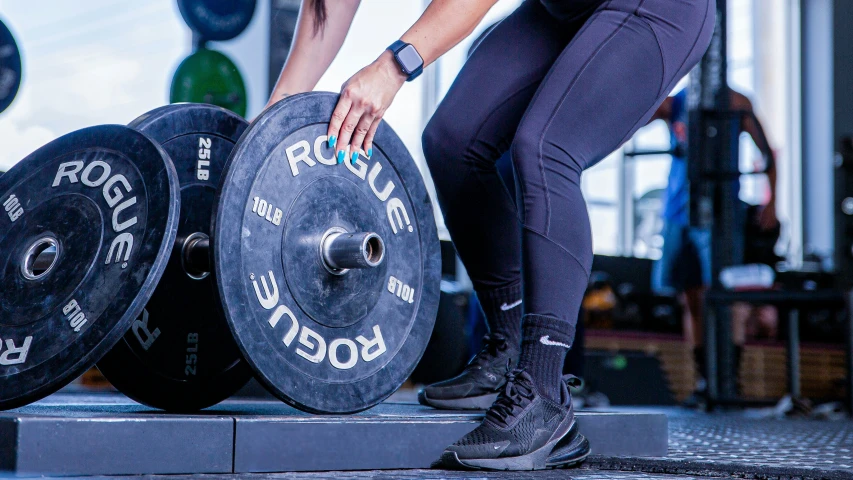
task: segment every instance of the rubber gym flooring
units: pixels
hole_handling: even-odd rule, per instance
[[[750,418],[750,413],[732,413],[702,414],[680,410],[669,410],[669,455],[664,458],[591,458],[590,466],[603,469],[634,470],[657,473],[671,473],[699,475],[728,475],[744,478],[797,478],[832,479],[853,478],[853,420],[836,421],[803,419],[782,419]]]

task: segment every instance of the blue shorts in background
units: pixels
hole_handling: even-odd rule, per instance
[[[658,294],[670,294],[682,292],[687,289],[711,285],[711,237],[709,229],[697,228],[675,222],[666,222],[663,229],[662,234],[664,240],[661,258],[654,263],[652,274],[652,287]]]

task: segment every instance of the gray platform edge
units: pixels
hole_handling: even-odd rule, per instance
[[[480,414],[441,413],[415,406],[388,406],[355,416],[325,417],[300,414],[275,414],[287,408],[279,405],[253,409],[260,414],[247,414],[234,405],[203,415],[166,415],[135,406],[123,406],[107,416],[98,406],[86,405],[79,410],[67,407],[55,410],[45,406],[0,414],[0,475],[123,475],[209,473],[213,474],[312,471],[428,468],[445,447],[479,424]],[[664,414],[604,413],[581,413],[577,414],[581,430],[589,439],[596,454],[634,457],[666,455],[668,441],[667,418]],[[410,409],[414,415],[402,414]]]
[[[356,421],[362,428],[354,429],[351,422],[345,423],[331,422],[313,418],[309,420],[281,420],[266,418],[237,418],[234,473],[263,473],[287,471],[352,470],[427,468],[438,459],[444,448],[477,426],[480,417],[472,415],[455,419],[448,414],[446,418],[417,418],[393,421],[369,419]],[[667,418],[664,414],[606,413],[581,413],[577,414],[580,430],[590,441],[593,451],[603,456],[665,456],[668,448],[668,429]]]
[[[0,444],[0,477],[10,473],[19,476],[59,475],[97,475],[199,473],[231,473],[233,466],[233,440],[234,422],[231,418],[153,417],[144,419],[128,417],[94,418],[21,417],[10,419],[0,417],[0,434],[4,437]]]

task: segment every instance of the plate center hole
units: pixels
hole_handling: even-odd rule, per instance
[[[57,243],[55,239],[48,237],[44,237],[33,243],[27,251],[22,264],[22,273],[25,278],[29,280],[37,280],[43,277],[53,269],[57,259]]]
[[[375,234],[367,238],[366,247],[366,256],[367,262],[371,265],[378,265],[384,257],[384,246],[383,242],[379,236]]]

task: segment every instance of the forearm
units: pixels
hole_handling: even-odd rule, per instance
[[[751,121],[746,124],[750,127],[745,129],[749,134],[764,157],[767,163],[766,169],[769,171],[774,164],[774,154],[766,136],[763,128],[760,122]]]
[[[404,42],[413,44],[423,59],[424,66],[429,65],[469,35],[473,31],[497,0],[432,0],[422,15],[405,33],[401,38]]]
[[[744,99],[744,106],[739,107],[749,113],[741,116],[741,130],[749,135],[763,156],[765,163],[763,172],[767,173],[769,180],[772,174],[770,185],[771,193],[775,196],[775,154],[770,145],[762,125],[755,115],[751,103]]]
[[[326,2],[326,20],[324,25],[315,31],[315,15],[312,0],[303,0],[290,53],[270,97],[270,104],[289,94],[311,91],[328,68],[339,51],[345,39],[361,0],[335,0]]]
[[[743,123],[746,125],[745,131],[747,131],[762,154],[765,161],[765,170],[768,180],[771,202],[775,201],[776,195],[777,180],[775,154],[768,142],[762,126],[759,122],[751,119]]]
[[[344,83],[335,109],[332,113],[327,132],[329,147],[337,149],[336,158],[338,163],[342,163],[347,155],[353,165],[361,153],[369,158],[372,153],[372,141],[384,115],[407,78],[390,51],[384,49],[375,61],[358,71]],[[497,0],[431,0],[425,11],[400,39],[415,46],[422,58],[424,66],[429,65],[471,33]],[[291,64],[289,60],[282,77],[287,77]],[[332,60],[330,56],[322,66],[322,72]],[[287,93],[286,82],[282,82],[281,92]],[[298,65],[293,63],[294,71],[299,71]],[[306,28],[306,20],[301,27]]]
[[[745,129],[750,135],[763,156],[765,163],[764,171],[767,175],[770,193],[770,202],[775,201],[776,195],[776,187],[777,180],[775,154],[766,139],[762,126],[757,122],[747,122],[751,127]]]
[[[769,202],[775,202],[777,189],[777,173],[775,161],[769,166],[766,173],[768,180],[768,184],[770,192],[770,197]],[[770,159],[773,160],[773,154],[771,153]]]

